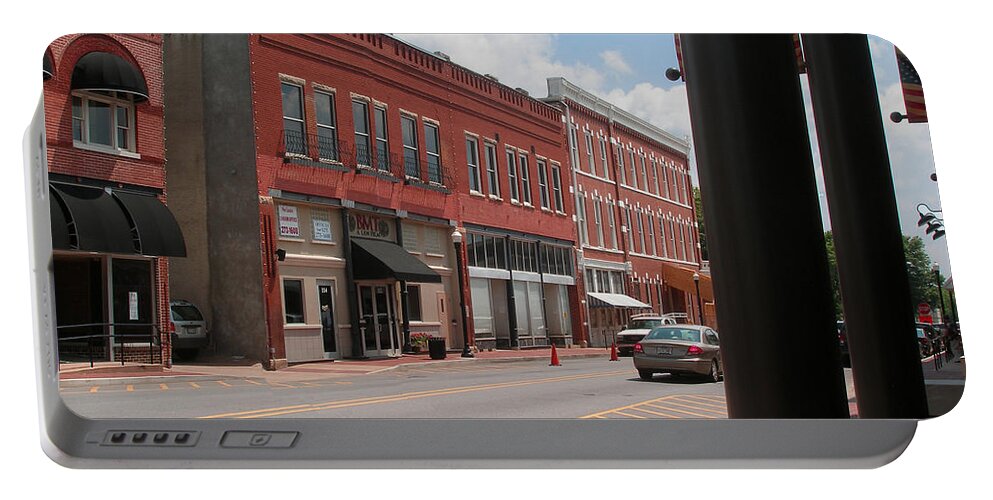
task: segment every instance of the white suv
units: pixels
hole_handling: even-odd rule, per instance
[[[631,316],[630,321],[627,327],[616,335],[617,350],[619,356],[633,356],[633,349],[635,344],[640,341],[654,328],[665,325],[672,325],[677,324],[676,320],[666,315],[648,314],[639,314]]]
[[[193,303],[183,300],[175,300],[170,302],[171,322],[170,326],[174,358],[194,358],[198,350],[207,346],[209,340],[207,323],[201,312]]]

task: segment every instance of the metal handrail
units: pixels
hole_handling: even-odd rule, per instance
[[[109,346],[112,351],[115,346],[120,346],[122,351],[121,358],[121,366],[126,365],[123,353],[124,339],[131,338],[147,338],[149,349],[149,364],[154,363],[154,346],[161,344],[161,335],[162,331],[158,324],[150,323],[88,323],[56,326],[56,330],[98,327],[153,327],[153,333],[144,334],[124,333],[116,333],[112,334],[106,333],[73,336],[67,337],[59,337],[56,341],[60,344],[65,341],[86,340],[88,358],[91,369],[94,365],[93,352],[93,339],[113,339]]]

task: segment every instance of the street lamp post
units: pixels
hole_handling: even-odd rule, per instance
[[[464,302],[465,288],[463,273],[462,245],[463,237],[462,233],[456,229],[451,235],[454,245],[456,256],[456,272],[458,276],[460,312],[461,316],[463,343],[463,349],[461,355],[464,358],[470,358],[474,357],[469,348],[468,329],[466,307]]]
[[[940,302],[941,310],[941,317],[937,318],[944,324],[945,308],[943,297],[940,276],[940,267],[937,263],[933,263],[932,270],[934,274],[936,286]]]
[[[693,279],[695,284],[698,306],[699,324],[702,325],[704,324],[703,310],[702,303],[702,298],[700,292],[700,287],[699,283],[700,279],[700,275],[696,271],[693,275]]]

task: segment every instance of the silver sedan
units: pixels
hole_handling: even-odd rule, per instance
[[[713,382],[718,382],[724,377],[717,333],[708,327],[699,325],[667,325],[655,328],[634,347],[634,365],[642,379],[650,381],[655,373],[669,373],[674,375],[687,374],[703,375]]]

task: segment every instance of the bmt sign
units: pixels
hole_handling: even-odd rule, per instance
[[[392,221],[387,219],[359,213],[349,214],[348,220],[349,222],[349,231],[351,236],[380,239],[391,241],[393,232],[392,227]]]

